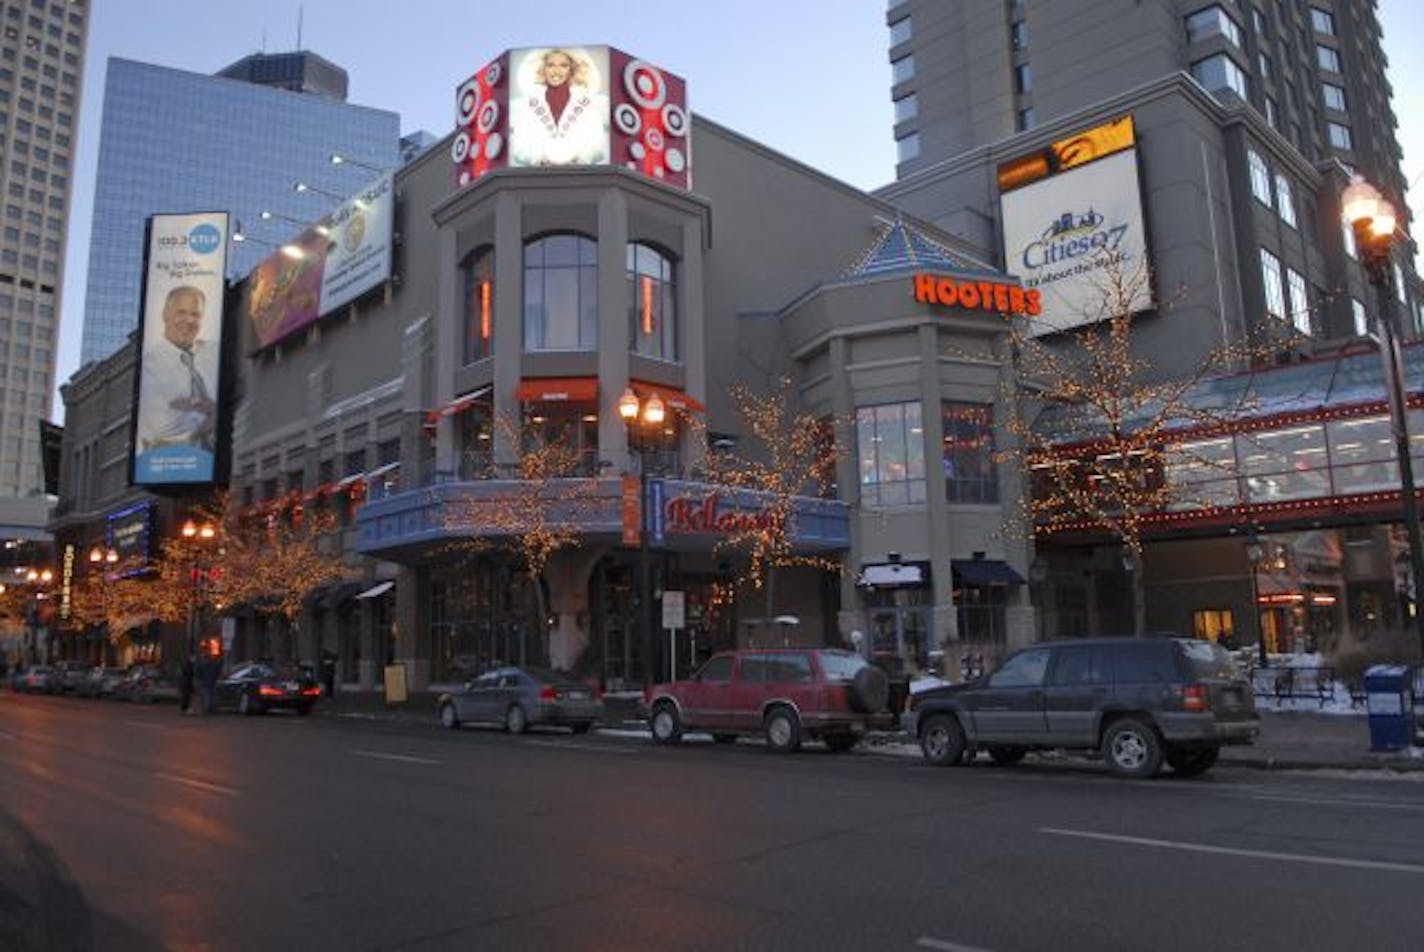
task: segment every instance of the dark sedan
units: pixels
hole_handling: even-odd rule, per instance
[[[538,668],[505,667],[486,672],[455,691],[441,695],[438,701],[440,721],[445,727],[453,729],[464,723],[484,723],[501,725],[511,733],[523,733],[530,725],[556,725],[569,727],[576,733],[585,733],[603,716],[603,704],[596,689],[575,679],[565,672]]]
[[[308,715],[319,698],[321,689],[306,671],[293,667],[283,669],[264,662],[255,662],[240,666],[215,683],[215,702],[218,707],[232,708],[244,715],[261,714],[274,709],[294,710],[301,715]]]

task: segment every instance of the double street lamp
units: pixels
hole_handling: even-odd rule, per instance
[[[91,571],[104,573],[99,586],[102,618],[101,625],[102,640],[97,651],[99,663],[103,662],[106,654],[110,631],[109,620],[109,574],[120,559],[117,551],[111,548],[102,548],[95,545],[88,554]]]
[[[191,584],[185,652],[185,658],[193,655],[197,637],[197,630],[201,608],[202,581],[206,573],[206,568],[201,559],[202,544],[211,542],[216,536],[216,528],[209,522],[198,523],[189,518],[181,528],[181,534],[188,545],[189,572]]]
[[[39,632],[41,627],[40,604],[48,595],[47,589],[54,577],[53,573],[49,568],[38,569],[30,568],[25,575],[25,579],[31,590],[31,598],[27,613],[28,643],[29,664],[39,664]]]
[[[1408,541],[1414,590],[1412,604],[1415,625],[1422,648],[1424,644],[1424,611],[1420,608],[1424,597],[1424,547],[1421,543],[1420,519],[1407,422],[1407,395],[1401,355],[1390,298],[1394,264],[1392,254],[1397,216],[1394,207],[1368,182],[1356,176],[1342,194],[1342,216],[1352,227],[1358,255],[1377,294],[1376,326],[1379,332],[1390,416],[1400,476],[1403,514]]]
[[[648,536],[652,524],[649,511],[648,488],[649,455],[643,442],[639,440],[636,451],[639,486],[640,529],[639,534],[639,591],[638,632],[646,678],[649,684],[654,684],[659,667],[655,662],[654,630],[651,561]],[[630,462],[635,456],[634,442],[640,428],[656,433],[660,438],[666,415],[666,407],[657,393],[651,393],[644,401],[630,388],[626,388],[618,402],[618,411],[626,426]]]

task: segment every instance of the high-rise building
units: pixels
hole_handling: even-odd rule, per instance
[[[238,71],[244,79],[205,75],[111,57],[106,78],[81,356],[84,363],[107,356],[119,348],[138,323],[145,219],[154,213],[227,210],[249,240],[230,249],[229,274],[244,275],[277,244],[330,209],[339,197],[355,193],[372,174],[369,168],[392,168],[400,163],[399,115],[392,112],[346,103],[336,93],[345,91],[345,72],[322,59],[304,53],[248,57],[223,72]],[[317,94],[288,90],[288,81]],[[354,161],[333,165],[333,153]],[[311,187],[300,193],[293,189],[299,180]]]
[[[1028,277],[1028,266],[1005,219],[1006,195],[1014,187],[1001,174],[1010,163],[1035,154],[1050,156],[1089,129],[1130,116],[1137,175],[1115,183],[1118,197],[1140,198],[1146,252],[1158,300],[1173,299],[1171,321],[1152,308],[1139,327],[1144,346],[1168,374],[1189,369],[1205,350],[1228,343],[1294,336],[1307,353],[1364,334],[1378,305],[1340,220],[1340,193],[1352,174],[1367,178],[1401,212],[1400,235],[1408,232],[1408,212],[1376,6],[1372,0],[1225,0],[1216,4],[1170,0],[1112,4],[1083,0],[899,0],[888,9],[899,180],[882,194],[978,244],[1013,273]],[[1406,249],[1395,268],[1393,320],[1404,334],[1418,335],[1424,295]],[[1075,196],[1081,207],[1041,207],[1043,228],[1070,212],[1091,218],[1091,199]]]
[[[51,408],[64,258],[89,9],[86,2],[35,3],[4,2],[0,46],[0,175],[5,191],[0,236],[0,388],[0,497],[31,496],[42,490],[39,420],[48,418]]]

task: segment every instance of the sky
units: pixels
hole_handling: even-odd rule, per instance
[[[109,57],[126,58],[209,74],[254,51],[285,52],[302,46],[344,67],[350,76],[348,101],[400,113],[403,133],[423,128],[441,137],[453,127],[454,87],[506,48],[554,43],[613,45],[686,78],[690,108],[700,114],[852,185],[870,190],[893,180],[895,162],[884,0],[709,0],[659,6],[631,0],[525,0],[516,4],[459,0],[245,0],[241,3],[199,4],[200,13],[178,12],[172,0],[93,0],[81,107],[75,185],[66,257],[57,380],[64,383],[78,366],[104,78]],[[1381,0],[1380,9],[1406,175],[1413,184],[1424,174],[1424,57],[1411,56],[1407,41],[1424,33],[1424,4],[1417,0]],[[1424,210],[1424,189],[1410,203]],[[55,416],[64,410],[56,397]]]

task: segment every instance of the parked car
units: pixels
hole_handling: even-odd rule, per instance
[[[522,733],[533,725],[567,726],[577,733],[586,733],[603,715],[604,707],[596,689],[577,680],[566,672],[535,667],[503,667],[488,671],[466,683],[462,689],[441,695],[437,701],[441,725],[453,729],[467,723],[484,723],[502,725],[511,733]]]
[[[114,667],[96,666],[89,669],[82,680],[76,685],[75,692],[77,696],[96,699],[105,699],[114,697],[117,685],[125,677],[125,670]]]
[[[50,665],[37,664],[28,666],[18,672],[12,680],[12,686],[15,691],[26,693],[44,693],[48,694],[57,692],[58,680],[54,670]]]
[[[888,683],[886,673],[852,651],[817,648],[742,649],[713,655],[690,679],[651,687],[645,695],[653,740],[661,744],[677,743],[686,731],[709,731],[718,742],[728,742],[743,734],[764,734],[772,751],[794,752],[805,739],[821,739],[833,751],[849,750],[870,729],[893,726],[894,718],[887,709]]]
[[[92,666],[89,662],[72,660],[58,662],[54,665],[56,677],[57,688],[60,693],[75,693]]]
[[[256,715],[275,709],[293,710],[304,716],[310,713],[322,693],[320,687],[305,669],[293,667],[280,667],[264,662],[253,662],[237,667],[228,676],[217,680],[215,687],[215,704],[219,707],[232,708],[243,715]]]
[[[175,677],[156,667],[150,666],[139,666],[129,670],[123,679],[116,683],[114,691],[115,696],[137,703],[155,703],[159,701],[177,701],[179,697],[179,687]]]
[[[1156,775],[1164,761],[1183,777],[1200,774],[1216,763],[1221,745],[1250,744],[1260,729],[1252,689],[1229,654],[1212,642],[1180,638],[1078,640],[1036,644],[1012,654],[993,672],[970,683],[938,687],[915,695],[904,719],[905,729],[918,738],[925,760],[937,765],[959,764],[971,750],[986,750],[997,764],[1016,764],[1029,750],[1055,748],[1099,751],[1111,771],[1130,778]]]

